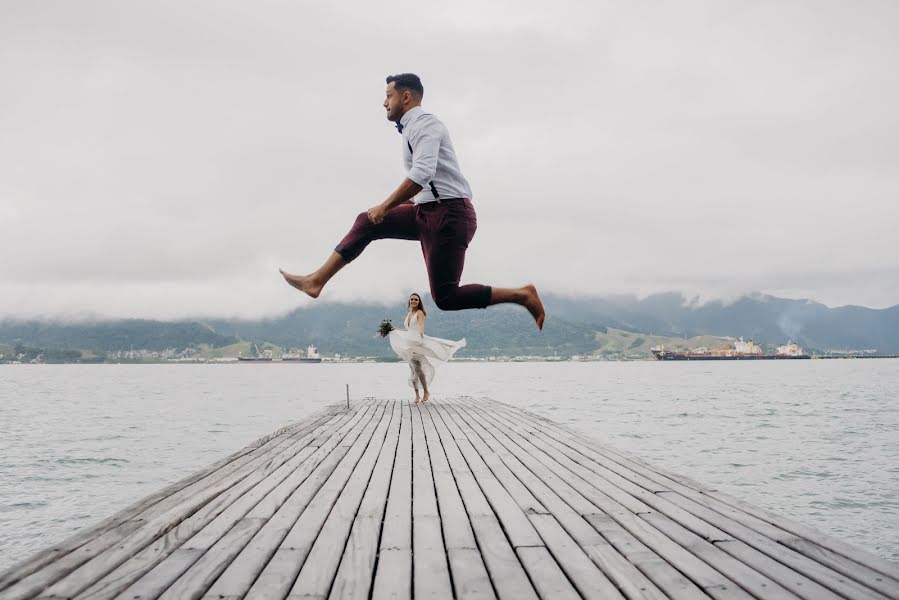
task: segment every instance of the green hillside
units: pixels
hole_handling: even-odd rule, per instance
[[[712,336],[697,336],[686,339],[681,338],[630,332],[609,327],[605,333],[597,332],[595,338],[598,348],[590,354],[595,357],[609,359],[644,359],[653,358],[650,349],[662,345],[667,349],[676,350],[684,350],[702,346],[712,349],[731,346],[733,341],[727,338]]]

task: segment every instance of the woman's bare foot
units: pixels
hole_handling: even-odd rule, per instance
[[[545,318],[545,311],[542,302],[536,289],[533,284],[529,284],[521,288],[526,297],[523,305],[531,314],[535,320],[538,330],[542,330]]]
[[[427,391],[425,391],[421,401],[423,403],[428,401],[430,396],[429,392]]]
[[[418,392],[416,389],[416,393],[414,403],[420,403],[420,397]]]
[[[316,298],[320,295],[323,285],[317,282],[312,275],[302,276],[290,274],[282,269],[279,270],[286,282],[293,287],[305,293],[311,297]]]

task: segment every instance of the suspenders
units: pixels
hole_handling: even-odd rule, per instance
[[[433,181],[430,181],[429,184],[431,192],[434,198],[439,200],[439,195],[434,185]],[[407,140],[407,144],[410,152],[410,154],[414,154],[411,144],[411,142]]]

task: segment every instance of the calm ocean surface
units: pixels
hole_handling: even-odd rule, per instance
[[[492,398],[523,407],[673,471],[815,527],[893,560],[899,560],[899,360],[682,363],[452,363],[436,374],[434,398],[458,395]],[[0,367],[0,570],[273,431],[346,397],[344,385],[349,382],[351,397],[408,397],[404,364],[234,365],[23,365]]]

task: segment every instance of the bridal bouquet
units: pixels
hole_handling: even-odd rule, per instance
[[[394,330],[394,326],[392,324],[391,320],[385,318],[380,324],[378,331],[381,337],[386,337],[390,332]]]

